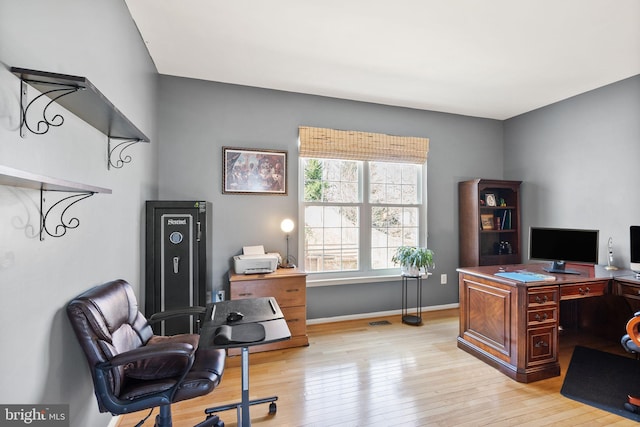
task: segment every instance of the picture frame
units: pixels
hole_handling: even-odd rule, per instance
[[[487,206],[489,206],[493,207],[497,206],[497,202],[495,194],[491,193],[486,193],[485,196],[485,202]]]
[[[494,216],[491,214],[481,214],[481,226],[482,230],[493,230],[494,228]]]
[[[222,190],[223,194],[271,195],[287,195],[287,151],[230,147],[223,147],[223,179]]]

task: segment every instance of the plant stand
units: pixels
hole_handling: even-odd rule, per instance
[[[422,325],[422,319],[421,315],[422,307],[422,275],[412,276],[413,275],[402,275],[402,322],[410,325],[417,326]],[[410,280],[416,280],[416,311],[415,315],[410,315],[408,312],[408,284]]]

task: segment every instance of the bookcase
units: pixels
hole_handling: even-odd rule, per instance
[[[521,263],[521,252],[520,207],[519,194],[521,181],[513,181],[478,179],[459,182],[459,261],[460,267],[468,267],[488,265],[504,265]]]

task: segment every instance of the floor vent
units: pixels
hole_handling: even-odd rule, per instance
[[[391,322],[390,322],[386,320],[380,320],[382,321],[377,321],[369,322],[369,325],[372,326],[376,326],[391,325]]]

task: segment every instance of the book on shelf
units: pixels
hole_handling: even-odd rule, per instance
[[[502,277],[523,282],[548,281],[555,281],[556,277],[552,275],[548,275],[539,273],[531,272],[524,270],[520,270],[512,272],[499,272],[494,274],[497,276]]]
[[[512,214],[511,209],[503,209],[499,214],[500,219],[501,217],[500,226],[501,224],[500,229],[502,229],[506,230],[511,229],[511,216]]]

